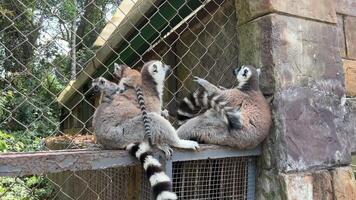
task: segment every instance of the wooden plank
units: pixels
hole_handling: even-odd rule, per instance
[[[118,150],[114,151],[105,150],[103,151],[77,150],[71,150],[69,151],[38,152],[30,153],[9,153],[0,155],[0,176],[13,176],[36,175],[60,172],[65,171],[95,170],[99,169],[103,169],[111,167],[134,165],[139,163],[125,151]]]
[[[237,150],[229,147],[216,145],[200,145],[200,150],[198,151],[192,151],[184,150],[182,149],[174,152],[172,158],[173,162],[178,161],[200,160],[205,159],[210,159],[223,158],[234,157],[253,156],[257,156],[261,155],[261,149],[259,145],[256,149],[246,150]]]
[[[36,175],[60,172],[65,171],[97,170],[121,166],[127,166],[140,164],[137,160],[129,155],[126,151],[122,150],[61,150],[59,151],[40,152],[28,153],[8,153],[0,154],[0,176],[20,176],[36,174]],[[261,151],[259,147],[255,149],[240,151],[226,146],[210,145],[201,145],[199,151],[194,151],[179,149],[175,149],[171,161],[167,162],[184,161],[206,159],[210,159],[231,157],[252,156],[256,156],[260,155]]]

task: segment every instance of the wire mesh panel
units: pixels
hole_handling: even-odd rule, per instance
[[[175,116],[178,101],[194,89],[193,76],[205,78],[214,84],[227,87],[234,85],[234,79],[231,70],[237,66],[238,54],[235,2],[226,0],[62,0],[1,0],[0,8],[0,152],[27,152],[51,150],[66,150],[77,148],[97,149],[96,141],[93,135],[92,120],[95,109],[99,103],[99,95],[93,93],[90,82],[101,75],[113,81],[113,63],[126,64],[138,70],[148,60],[157,59],[173,66],[173,71],[167,78],[164,97],[164,107],[169,110],[171,122],[175,125]],[[96,170],[81,170],[35,175],[12,177],[0,177],[0,199],[151,199],[151,192],[149,184],[143,175],[140,167],[131,166]],[[248,199],[249,160],[245,158],[224,158],[209,160],[174,162],[173,169],[174,189],[182,199]],[[62,151],[63,156],[57,165],[50,169],[65,168],[68,163],[75,163],[69,155]],[[41,160],[42,166],[46,164],[46,160]],[[211,178],[205,180],[205,175]],[[19,165],[14,161],[13,166]]]
[[[249,168],[249,163],[254,162],[252,158],[241,157],[237,158],[223,158],[219,159],[197,160],[178,162],[173,163],[173,186],[174,190],[178,195],[180,199],[233,199],[238,200],[253,199],[248,197],[248,187],[254,187],[254,176],[255,172]]]

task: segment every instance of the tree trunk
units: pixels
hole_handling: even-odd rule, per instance
[[[76,19],[77,18],[73,17],[72,25],[71,38],[71,51],[70,55],[71,59],[71,80],[75,80],[76,78],[76,30],[77,28]],[[76,6],[76,0],[75,0],[73,2]]]

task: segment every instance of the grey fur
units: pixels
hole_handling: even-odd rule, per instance
[[[145,133],[140,109],[136,97],[134,89],[128,89],[122,93],[115,93],[111,102],[103,102],[96,110],[93,120],[94,131],[99,142],[100,143],[107,148],[112,149],[121,149],[134,142],[141,142]],[[160,105],[150,105],[153,107],[148,107],[148,117],[150,118],[151,130],[153,134],[153,141],[157,146],[159,148],[165,152],[167,156],[170,156],[170,152],[172,151],[169,146],[172,146],[180,148],[195,149],[199,148],[198,144],[194,141],[180,140],[174,128],[167,120],[160,116],[161,112]],[[153,78],[149,78],[149,65],[145,64],[141,73],[146,78],[142,78],[142,88],[145,92],[145,100],[147,99],[146,95],[150,95],[150,92],[157,93],[156,97],[159,101],[152,101],[160,103],[158,91],[144,90],[154,83],[148,82],[154,80]],[[163,83],[155,83],[162,87],[157,89],[163,90],[163,87]]]
[[[221,114],[216,111],[211,109],[203,114],[189,120],[178,129],[177,132],[180,138],[187,139],[195,139],[201,142],[215,144],[226,145],[240,149],[245,149],[254,148],[264,140],[268,134],[272,122],[270,108],[268,103],[264,97],[258,86],[258,74],[254,67],[250,66],[244,66],[240,69],[242,70],[249,69],[249,77],[240,82],[238,88],[221,90],[204,79],[200,79],[197,83],[206,90],[209,95],[214,94],[218,94],[225,98],[228,103],[227,106],[234,108],[240,108],[240,111],[234,113],[241,121],[241,128],[237,129],[230,129],[225,122]],[[238,73],[241,70],[236,70],[236,75],[239,79]],[[246,73],[241,74],[245,75]]]

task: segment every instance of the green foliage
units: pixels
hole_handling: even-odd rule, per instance
[[[6,133],[2,131],[0,131],[0,152],[21,152],[36,151],[41,150],[41,138],[37,136],[37,138],[34,134],[30,134],[22,132],[14,132],[11,134]]]
[[[52,199],[54,191],[53,187],[49,183],[49,182],[45,177],[41,176],[31,176],[27,177],[19,178],[4,177],[0,177],[0,196],[2,200],[25,200]]]
[[[91,47],[106,22],[106,16],[109,7],[116,4],[116,0],[99,0],[95,1],[81,0],[48,0],[44,1],[28,0],[2,0],[0,7],[0,140],[0,153],[7,152],[25,152],[41,150],[41,139],[57,133],[60,119],[60,108],[55,99],[70,80],[71,60],[68,49],[76,48],[77,65],[79,70],[86,65],[89,59],[93,57],[95,49]],[[50,199],[53,192],[51,185],[44,176],[29,176],[21,178],[8,178],[0,177],[0,200],[17,200]],[[76,43],[72,42],[74,33],[76,37]]]

